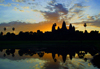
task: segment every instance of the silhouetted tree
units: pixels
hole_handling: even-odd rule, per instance
[[[6,32],[8,33],[5,35],[10,36],[10,32]]]
[[[4,27],[4,32],[5,30],[6,31],[6,27]],[[5,33],[6,33],[6,32],[5,32]]]
[[[86,29],[87,24],[85,23],[84,22],[85,31]]]
[[[30,31],[30,35],[33,35],[33,33],[34,32]]]
[[[6,27],[4,27],[4,31],[6,31]]]
[[[12,30],[15,31],[15,28],[13,26]]]
[[[25,35],[24,34],[23,31],[20,31],[19,34],[21,36]]]
[[[0,35],[3,35],[3,32],[1,32]]]
[[[52,32],[48,32],[48,31],[44,33],[42,31],[38,30],[36,31],[38,32],[31,32],[33,31],[27,32],[20,31],[18,35],[13,34],[15,33],[9,33],[11,32],[6,33],[6,35],[2,36],[3,35],[3,32],[0,33],[0,40],[40,40],[38,41],[43,40],[91,40],[89,39],[95,40],[93,39],[98,40],[100,40],[100,35],[99,31],[91,31],[89,34],[86,29],[85,30],[84,34],[83,32],[78,30],[79,31],[75,31],[75,27],[74,26],[73,27],[71,23],[69,26],[69,29],[67,29],[65,21],[63,21],[62,28],[57,27],[59,28],[57,29],[55,29],[56,25],[56,23],[53,24],[52,28]],[[85,29],[86,27],[87,26],[85,22],[84,24]],[[6,27],[4,27],[4,32],[5,30],[6,32]],[[13,26],[12,30],[14,31],[15,29]],[[5,34],[5,32],[4,33]]]

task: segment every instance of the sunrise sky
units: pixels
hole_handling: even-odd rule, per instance
[[[20,31],[31,31],[36,32],[37,30],[46,31],[51,31],[52,25],[53,23],[57,23],[57,27],[58,26],[61,28],[63,20],[65,20],[67,27],[71,22],[74,27],[75,25],[76,30],[84,31],[85,29],[83,25],[85,23],[87,23],[87,27],[86,28],[88,31],[89,32],[92,30],[96,30],[100,31],[100,0],[0,0],[0,31],[4,32],[3,28],[5,27],[8,29],[5,31],[9,32],[13,32],[12,29],[12,27],[15,27],[15,33],[18,33]]]

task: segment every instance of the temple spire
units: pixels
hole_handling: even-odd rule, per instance
[[[62,30],[67,30],[65,21],[63,21],[62,28]]]

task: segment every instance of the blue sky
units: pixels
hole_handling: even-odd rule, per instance
[[[100,1],[100,0],[0,0],[0,26],[3,27],[2,25],[5,23],[7,24],[11,24],[13,22],[17,22],[20,26],[20,23],[24,23],[22,22],[29,24],[27,23],[35,24],[35,23],[39,24],[43,23],[47,23],[48,20],[48,23],[60,23],[64,20],[65,20],[67,25],[70,23],[73,23],[77,28],[75,29],[82,30],[83,30],[81,26],[83,23],[87,23],[88,25],[87,30],[89,30],[90,31],[93,27],[96,30],[98,30],[100,26],[100,22],[99,24],[100,18],[100,8],[99,10],[100,4],[99,5]],[[51,30],[49,29],[51,28],[47,29],[45,30]],[[91,26],[92,28],[89,27]],[[14,27],[16,27],[15,25]]]

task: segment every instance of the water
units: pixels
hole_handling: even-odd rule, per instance
[[[34,47],[36,48],[19,49],[0,49],[1,53],[0,51],[0,69],[99,69],[98,66],[94,66],[92,62],[91,64],[91,61],[95,55],[98,55],[98,52],[91,49],[81,48],[83,49],[73,48],[75,49],[71,48],[64,48],[66,47],[55,48],[51,47],[53,48],[38,48]]]

